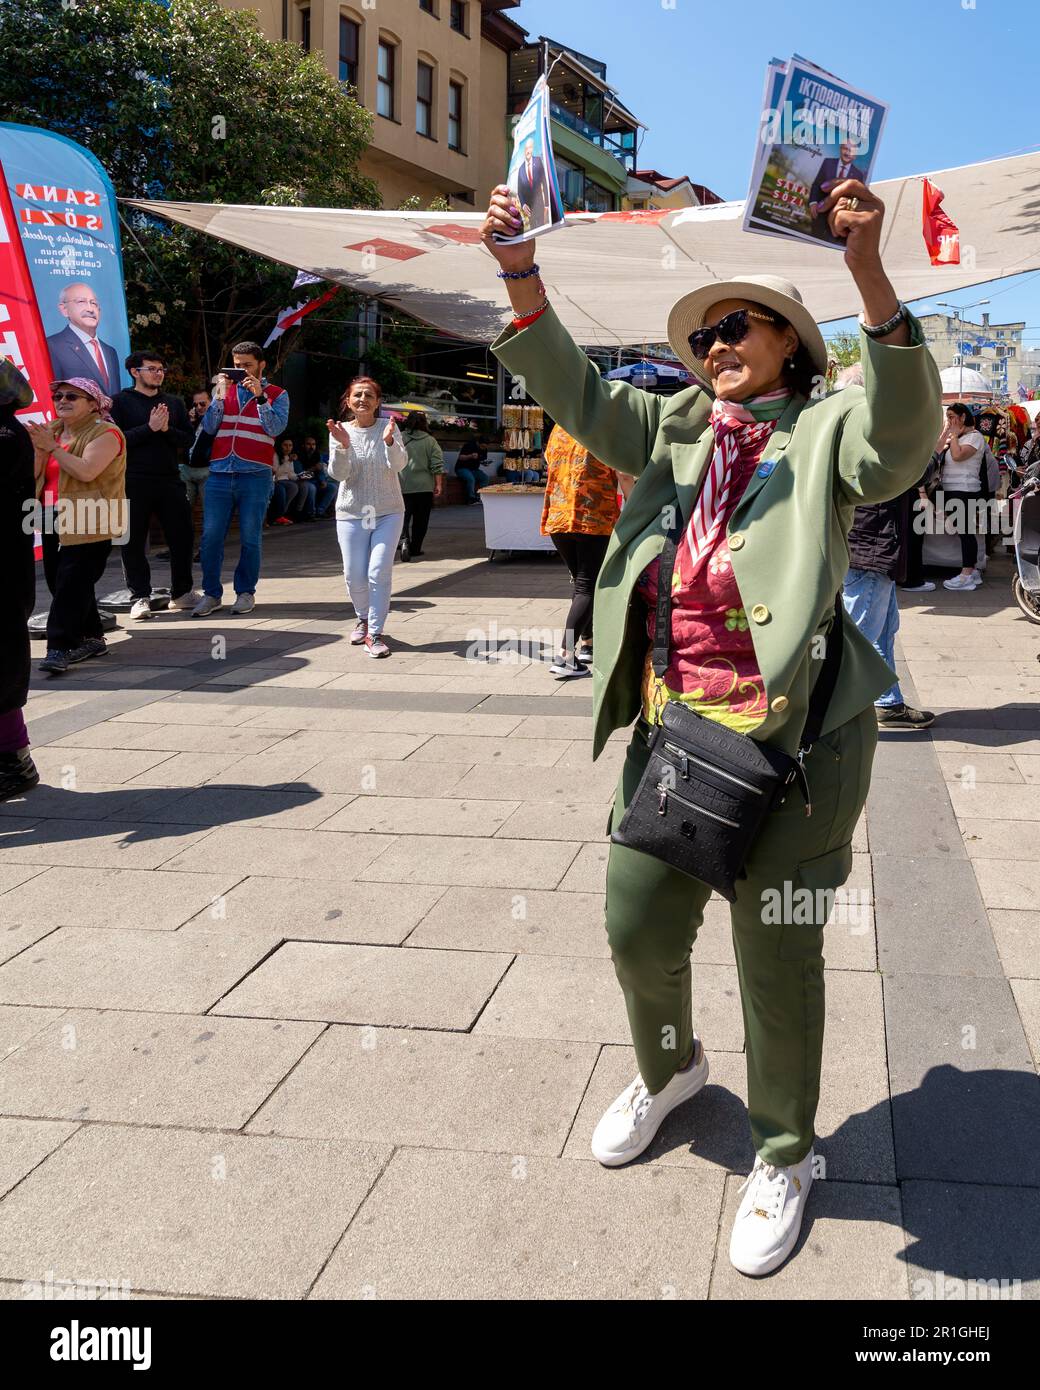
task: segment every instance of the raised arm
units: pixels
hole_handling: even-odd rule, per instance
[[[348,481],[353,473],[355,461],[349,433],[344,425],[331,419],[326,422],[329,432],[329,454],[327,468],[329,475],[338,482]]]
[[[623,383],[604,381],[593,364],[572,339],[547,301],[546,292],[538,273],[529,273],[534,265],[534,241],[507,247],[493,241],[493,232],[514,236],[519,229],[515,201],[507,185],[499,185],[493,192],[481,236],[485,246],[507,275],[523,277],[504,279],[515,317],[491,347],[521,389],[533,398],[569,433],[605,464],[637,477],[649,460],[661,413],[661,399]]]
[[[885,208],[883,202],[859,179],[846,179],[834,185],[818,209],[827,216],[832,233],[846,241],[845,262],[861,295],[861,323],[874,328],[892,324],[888,332],[876,337],[860,331],[865,393],[843,420],[838,462],[838,485],[848,501],[858,504],[889,500],[912,486],[923,471],[934,446],[936,427],[941,417],[941,387],[937,367],[926,346],[919,322],[907,312],[897,318],[900,302],[880,260],[880,240]]]
[[[391,420],[383,436],[383,442],[385,450],[387,466],[398,475],[408,464],[408,454],[396,422]]]

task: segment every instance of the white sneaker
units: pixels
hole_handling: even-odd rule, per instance
[[[708,1077],[708,1063],[700,1040],[695,1037],[693,1058],[686,1069],[675,1074],[662,1091],[651,1096],[640,1075],[616,1099],[598,1122],[591,1141],[592,1153],[602,1165],[612,1167],[627,1164],[637,1157],[649,1146],[666,1116],[676,1107],[697,1093],[704,1085]]]
[[[730,1244],[730,1259],[736,1270],[751,1276],[764,1275],[774,1270],[786,1260],[797,1242],[807,1197],[813,1181],[814,1153],[812,1149],[800,1163],[784,1167],[769,1165],[758,1157],[751,1173],[740,1189],[744,1194],[735,1219]]]
[[[576,661],[568,661],[562,658],[557,658],[549,667],[550,674],[557,680],[565,680],[592,676],[592,666],[580,664]]]
[[[221,600],[205,594],[192,611],[192,617],[205,617],[217,611],[223,607]]]
[[[149,598],[141,598],[135,599],[130,610],[129,616],[131,620],[146,620],[152,618],[152,612]]]
[[[964,591],[972,591],[978,587],[980,580],[976,580],[974,571],[970,575],[959,574],[942,582],[946,590]]]
[[[972,571],[972,577],[976,580],[976,586],[981,585],[984,581],[984,575],[981,570],[985,568],[985,563],[984,561],[981,568],[974,568]]]
[[[236,615],[244,615],[249,613],[255,608],[255,598],[253,594],[249,593],[243,593],[237,595],[234,603],[231,607],[230,612]]]
[[[929,580],[925,580],[921,584],[914,586],[902,585],[898,586],[902,592],[917,593],[934,591],[936,587],[935,583]]]
[[[205,596],[194,589],[169,600],[168,609],[172,611],[192,611],[198,606]]]

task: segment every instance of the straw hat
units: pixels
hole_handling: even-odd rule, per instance
[[[728,299],[747,300],[773,310],[789,321],[820,374],[827,370],[827,352],[821,332],[806,308],[796,287],[787,280],[769,274],[726,281],[711,281],[684,295],[670,310],[667,329],[669,343],[675,354],[703,385],[711,388],[711,380],[704,363],[695,358],[689,344],[689,337],[695,330],[704,326],[707,312],[715,304]]]

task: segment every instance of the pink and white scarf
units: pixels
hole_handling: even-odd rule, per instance
[[[714,451],[686,531],[686,538],[692,562],[691,577],[695,577],[714,550],[727,520],[732,487],[744,464],[760,457],[777,424],[777,418],[757,421],[743,403],[714,399],[710,419],[714,437]],[[755,404],[779,402],[790,394],[782,390],[755,398]]]

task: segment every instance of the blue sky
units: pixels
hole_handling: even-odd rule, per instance
[[[553,0],[525,0],[509,14],[535,37],[542,33],[605,61],[608,79],[631,111],[649,126],[638,161],[673,177],[684,173],[729,200],[745,196],[755,142],[765,67],[769,58],[801,54],[891,105],[874,177],[884,179],[991,159],[1040,146],[1040,4],[1029,0],[941,0],[869,0],[862,4],[794,3],[787,0]],[[963,306],[987,296],[993,322],[1026,320],[1025,345],[1040,347],[1040,272],[941,296]],[[965,311],[965,318],[978,320],[981,310]],[[933,301],[920,301],[914,308],[934,308]]]

